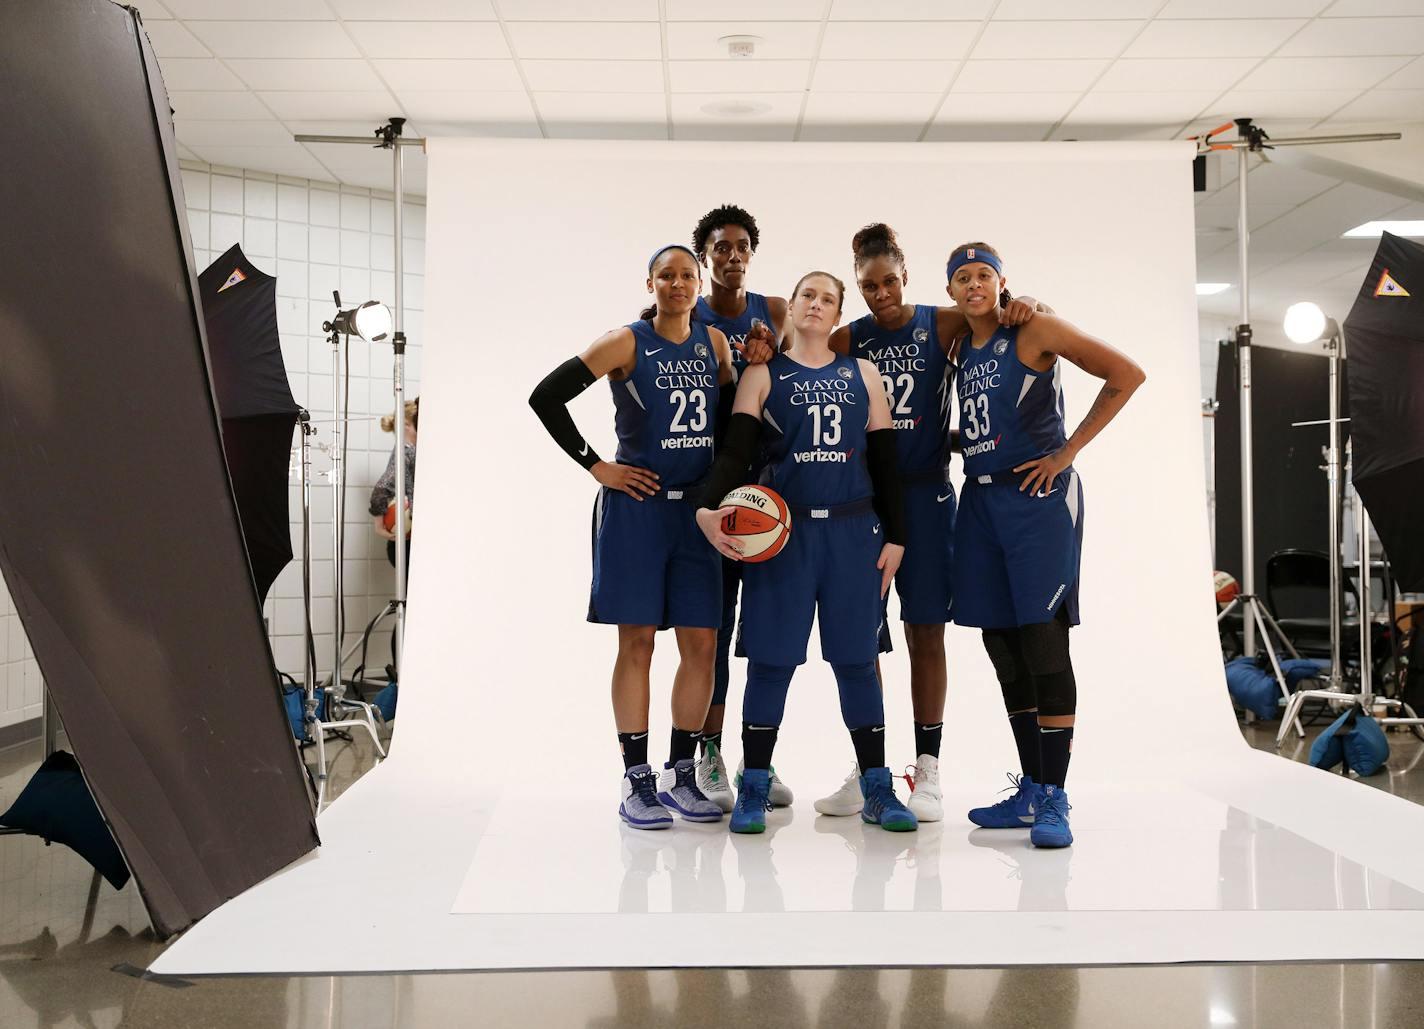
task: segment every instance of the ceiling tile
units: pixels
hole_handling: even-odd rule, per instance
[[[1242,19],[1232,20],[1153,21],[1122,55],[1131,58],[1236,57],[1263,57],[1271,53],[1304,24],[1302,20],[1284,19],[1263,20]]]
[[[175,119],[175,135],[189,147],[201,147],[206,145],[229,146],[281,146],[292,141],[293,134],[281,123],[269,117],[267,121],[220,121]]]
[[[1416,119],[1424,108],[1424,89],[1408,90],[1394,90],[1378,89],[1369,92],[1346,105],[1329,119],[1330,123],[1347,122],[1397,122]]]
[[[875,93],[898,92],[944,92],[959,65],[959,61],[919,61],[823,60],[816,63],[812,89],[835,92],[863,91]]]
[[[1396,18],[1337,18],[1317,20],[1306,27],[1281,48],[1280,56],[1333,56],[1363,54],[1402,54],[1416,56],[1424,52],[1424,17],[1400,17]]]
[[[720,37],[749,33],[746,22],[720,22],[669,23],[666,28],[669,60],[728,59],[726,46],[717,42]],[[756,57],[750,60],[771,59],[807,59],[815,57],[820,23],[790,22],[757,22],[752,33],[761,39],[756,48]]]
[[[952,4],[941,0],[832,0],[831,20],[880,21],[982,20],[994,7],[995,0],[956,0]]]
[[[715,91],[780,92],[805,90],[812,63],[806,60],[746,60],[724,58],[720,60],[668,61],[672,93],[697,93]]]
[[[1141,93],[1105,92],[1093,92],[1083,97],[1068,116],[1067,124],[1115,124],[1160,125],[1174,129],[1182,123],[1192,119],[1219,95],[1215,90]]]
[[[795,93],[685,93],[672,96],[672,107],[675,135],[684,139],[681,129],[685,126],[722,126],[725,130],[766,129],[753,134],[758,138],[790,138],[801,109],[802,95]],[[755,114],[733,115],[719,109],[719,105],[731,105],[743,109],[749,105],[757,109]]]
[[[980,28],[979,22],[928,22],[917,24],[911,31],[900,23],[852,22],[834,22],[826,25],[820,52],[821,59],[865,60],[870,59],[905,60],[945,60],[965,56]]]
[[[1343,89],[1363,89],[1371,87],[1409,62],[1408,57],[1334,57],[1269,58],[1237,84],[1237,88],[1246,90]]]
[[[812,92],[807,99],[800,137],[804,140],[856,139],[861,140],[916,140],[940,101],[942,95],[934,93],[873,94]]]
[[[1324,13],[1324,17],[1367,16],[1400,16],[1417,14],[1419,10],[1418,0],[1336,0]]]
[[[240,5],[224,0],[166,0],[166,5],[175,18],[189,20],[257,20],[266,21],[289,20],[328,20],[332,18],[331,9],[321,0],[246,0]]]
[[[521,90],[523,86],[513,60],[391,59],[378,59],[371,62],[391,89],[398,91],[407,90],[450,91],[492,91]]]
[[[389,0],[327,0],[339,17],[347,21],[387,21],[396,13],[404,21],[495,21],[495,15],[489,0],[400,0],[398,8]]]
[[[1157,16],[1160,19],[1256,18],[1275,18],[1290,17],[1307,18],[1315,16],[1329,5],[1330,0],[1171,0]]]
[[[161,58],[160,69],[165,87],[170,90],[244,90],[244,83],[221,63],[214,58]]]
[[[969,60],[954,83],[954,92],[979,93],[1042,93],[1080,91],[1088,88],[1110,63],[1106,60]]]
[[[667,21],[703,21],[714,15],[718,21],[805,21],[820,22],[825,12],[826,0],[779,0],[769,3],[764,0],[723,0],[711,6],[703,0],[666,0]]]
[[[1160,58],[1156,59],[1122,59],[1114,61],[1093,89],[1100,92],[1118,92],[1141,91],[1147,92],[1176,91],[1186,88],[1222,91],[1231,87],[1258,62],[1250,58],[1185,58],[1175,59]]]
[[[129,5],[137,9],[145,22],[156,20],[165,20],[173,18],[173,14],[162,4],[154,0],[129,0]]]
[[[974,48],[972,57],[989,59],[1042,58],[1107,58],[1117,56],[1140,29],[1142,23],[1135,21],[1077,21],[1001,22],[995,21],[986,26],[983,35]]]
[[[233,120],[270,119],[274,116],[253,93],[226,91],[215,92],[199,91],[175,91],[169,93],[169,101],[176,118],[199,120]]]
[[[306,22],[211,21],[190,23],[194,33],[207,44],[217,57],[286,58],[357,58],[361,55],[340,24],[334,21]]]
[[[175,21],[157,21],[143,24],[155,54],[161,59],[176,58],[209,57],[210,50],[191,32],[183,25]]]
[[[1212,104],[1212,112],[1235,112],[1226,117],[1243,116],[1247,114],[1261,123],[1271,134],[1284,135],[1271,126],[1268,120],[1274,118],[1324,118],[1357,96],[1358,90],[1290,90],[1270,91],[1234,90]]]
[[[273,173],[328,180],[329,175],[325,168],[303,147],[295,143],[289,143],[283,146],[237,146],[215,145],[189,147],[199,158],[207,163],[235,168],[259,169]]]
[[[498,23],[471,22],[354,22],[345,26],[367,56],[374,58],[447,59],[487,59],[510,58],[509,50]]]
[[[961,93],[957,91],[950,94],[936,116],[935,122],[937,126],[1008,124],[1054,124],[1067,113],[1079,96],[1078,92],[1006,93]]]
[[[1161,5],[1161,0],[1075,0],[1071,3],[1065,3],[1060,0],[1003,0],[994,11],[994,20],[1016,20],[1037,21],[1059,19],[1151,19]]]
[[[997,121],[941,123],[937,122],[929,127],[924,137],[926,141],[939,142],[1034,142],[1043,140],[1056,124],[1056,120],[1043,122],[1001,122]]]
[[[551,121],[582,121],[609,124],[655,124],[665,131],[667,110],[664,96],[644,93],[548,92],[535,94],[534,99],[541,117],[547,124]]]
[[[346,119],[380,121],[402,114],[398,105],[388,92],[383,91],[323,92],[262,92],[258,94],[279,118],[286,120],[342,120]]]
[[[658,0],[600,0],[595,4],[580,0],[501,0],[500,13],[505,22],[530,21],[615,21],[626,22],[659,20]]]
[[[607,59],[660,60],[662,55],[659,27],[656,22],[629,23],[565,22],[525,22],[508,24],[512,46],[519,58],[574,59],[602,58]]]
[[[1415,59],[1399,71],[1380,84],[1381,88],[1396,89],[1424,88],[1424,56]]]
[[[664,89],[662,61],[578,60],[522,60],[521,66],[530,88],[537,91],[581,91],[662,93]]]
[[[358,59],[328,60],[314,59],[294,60],[239,59],[234,57],[225,63],[254,90],[366,90],[382,88],[382,83],[366,61]]]
[[[465,125],[528,121],[533,122],[533,109],[526,92],[401,91],[399,97],[410,118],[421,123],[452,123]]]

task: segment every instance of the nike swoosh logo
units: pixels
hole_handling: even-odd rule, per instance
[[[796,372],[793,372],[778,376],[779,381],[783,381],[797,374]]]
[[[586,441],[582,449],[579,453],[579,456],[586,456],[589,451],[589,445]]]
[[[937,502],[942,503],[948,499],[954,494],[946,494],[942,496],[937,496]]]
[[[1040,730],[1041,733],[1054,733],[1066,731],[1062,728],[1053,728],[1041,727]]]
[[[661,351],[662,348],[659,348],[651,350],[645,350],[645,356],[651,356]]]
[[[881,527],[878,525],[873,528],[873,533],[877,534],[881,533],[880,532]]]
[[[872,728],[872,732],[879,733],[884,731],[884,726],[876,726]]]
[[[643,739],[647,737],[648,733],[642,733],[644,734],[639,734],[629,737],[633,740],[638,740]]]

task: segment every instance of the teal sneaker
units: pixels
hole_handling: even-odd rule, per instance
[[[1035,805],[1033,826],[1030,835],[1030,841],[1036,848],[1061,848],[1071,846],[1073,839],[1069,824],[1068,813],[1071,809],[1066,792],[1059,786],[1050,785],[1042,787],[1042,794]]]
[[[740,778],[736,801],[731,814],[730,830],[735,833],[758,834],[766,831],[765,812],[771,808],[769,797],[769,772],[765,769],[745,769]]]
[[[918,830],[918,819],[899,799],[894,792],[892,776],[888,767],[868,768],[860,778],[861,789],[864,796],[864,805],[860,814],[864,822],[879,825],[886,830],[900,832]]]

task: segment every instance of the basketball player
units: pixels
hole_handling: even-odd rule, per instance
[[[952,344],[968,325],[959,309],[904,303],[903,290],[909,284],[905,256],[890,226],[878,222],[858,230],[852,241],[857,285],[870,313],[836,330],[830,341],[832,351],[872,361],[879,371],[889,400],[899,465],[905,489],[906,553],[895,580],[910,663],[916,760],[908,806],[921,822],[939,821],[944,817],[938,767],[947,684],[944,638],[953,603],[951,576],[956,503],[948,477],[947,437],[950,411],[948,356]],[[815,802],[816,811],[830,815],[853,815],[862,809],[858,769],[854,768],[838,791]],[[1034,317],[1036,300],[1025,298],[1010,301],[1000,312],[1005,324],[1019,325]],[[887,629],[881,652],[890,650]]]
[[[761,240],[754,216],[738,206],[724,205],[705,213],[693,230],[693,247],[711,280],[709,295],[699,297],[693,317],[722,331],[731,343],[734,380],[749,363],[739,346],[759,337],[753,326],[758,322],[769,327],[772,345],[783,335],[787,306],[785,299],[750,292],[745,288],[746,272]],[[702,731],[702,755],[697,764],[697,786],[726,813],[733,807],[733,791],[722,756],[722,732],[730,675],[730,651],[736,623],[736,609],[742,566],[738,561],[723,560],[722,620],[717,639],[712,700]],[[773,806],[790,806],[793,793],[771,770],[771,799]],[[759,460],[750,472],[747,481],[756,482],[761,472]]]
[[[947,266],[948,292],[968,319],[969,331],[956,343],[958,415],[966,482],[956,527],[954,577],[956,623],[980,628],[1001,687],[1022,767],[1011,798],[968,812],[970,820],[983,828],[1031,828],[1030,841],[1037,847],[1065,847],[1072,844],[1065,785],[1075,721],[1076,685],[1069,653],[1069,626],[1079,624],[1078,584],[1083,524],[1082,488],[1071,461],[1115,416],[1146,377],[1129,357],[1054,315],[1041,315],[1020,326],[1004,326],[1000,311],[1006,280],[998,253],[985,243],[969,243],[952,250]],[[1060,358],[1105,381],[1091,409],[1070,437],[1065,431]]]
[[[682,244],[660,248],[648,262],[647,290],[656,297],[651,316],[604,334],[581,354],[560,365],[536,387],[529,401],[554,440],[601,484],[595,506],[593,569],[589,621],[618,625],[619,644],[612,685],[614,713],[625,769],[619,815],[635,829],[664,829],[672,824],[672,810],[689,821],[719,821],[723,813],[695,785],[694,755],[710,699],[717,630],[721,619],[720,557],[706,546],[694,519],[696,497],[690,489],[704,480],[711,464],[720,388],[731,383],[731,356],[724,333],[691,319],[702,281],[696,254]],[[672,729],[669,758],[659,777],[647,764],[650,662],[658,626],[674,626],[681,659],[672,690]],[[611,381],[619,446],[614,463],[602,460],[579,433],[565,405],[605,375]]]
[[[721,530],[720,498],[744,480],[761,442],[763,423],[768,427],[766,483],[789,504],[795,529],[785,547],[772,561],[745,566],[741,638],[749,660],[742,733],[745,768],[731,817],[732,832],[763,833],[769,797],[771,760],[792,674],[804,661],[813,618],[819,618],[822,653],[836,675],[844,724],[849,728],[860,769],[864,820],[894,831],[915,830],[917,818],[897,799],[885,757],[883,703],[875,671],[882,600],[902,559],[904,536],[904,512],[889,406],[872,363],[834,354],[828,344],[844,303],[844,284],[825,272],[804,275],[790,298],[790,349],[744,372],[727,432],[696,516],[703,531],[722,555],[737,560],[736,541]]]

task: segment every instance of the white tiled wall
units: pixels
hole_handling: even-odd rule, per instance
[[[328,672],[332,662],[332,494],[327,478],[333,384],[332,352],[320,326],[334,311],[331,292],[338,288],[347,305],[373,298],[394,303],[393,203],[389,194],[313,181],[183,162],[183,184],[196,262],[199,272],[237,241],[253,264],[278,277],[278,327],[292,393],[318,423],[313,450],[313,613],[319,667]],[[394,574],[385,557],[385,544],[370,529],[367,508],[370,489],[388,461],[395,439],[379,429],[378,418],[393,409],[391,348],[354,339],[350,346],[350,437],[347,450],[346,620],[350,642],[393,594]],[[40,716],[41,677],[8,593],[0,587],[0,727]],[[290,489],[294,560],[274,584],[265,608],[278,667],[300,678],[302,618],[300,567],[300,500],[294,461]],[[405,331],[410,341],[406,361],[407,398],[419,393],[422,354],[425,211],[423,198],[405,198]],[[389,628],[373,637],[370,664],[380,670],[389,659]]]

